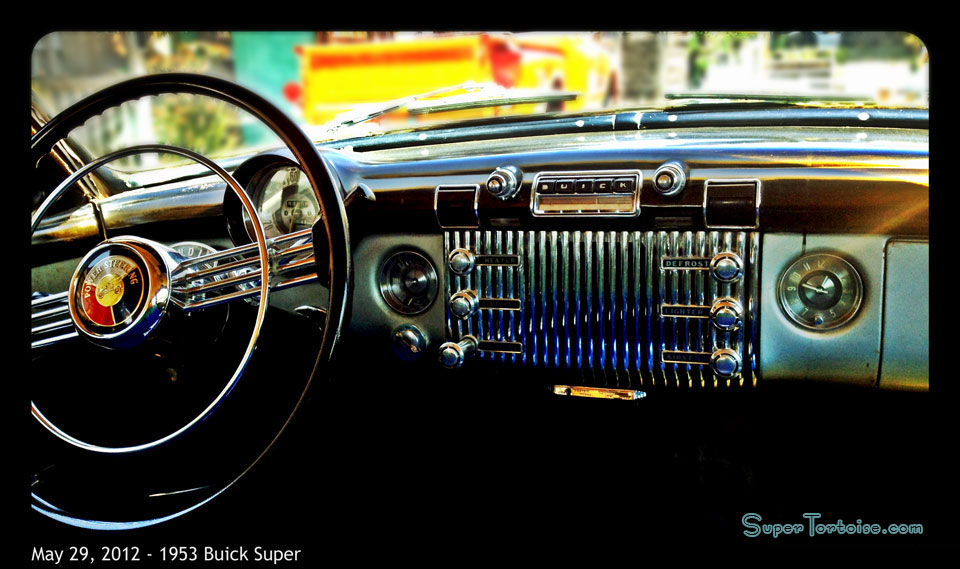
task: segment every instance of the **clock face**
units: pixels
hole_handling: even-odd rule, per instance
[[[802,327],[813,330],[828,330],[840,327],[855,316],[861,304],[863,295],[863,287],[860,275],[850,263],[835,255],[820,253],[803,256],[788,267],[781,275],[778,286],[778,294],[781,307],[789,318]]]

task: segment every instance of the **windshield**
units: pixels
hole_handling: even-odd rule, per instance
[[[899,32],[822,32],[517,33],[315,32],[56,32],[43,37],[33,49],[32,82],[36,106],[45,116],[53,116],[81,98],[120,80],[151,73],[178,71],[216,75],[253,89],[291,115],[314,140],[368,135],[453,121],[548,113],[573,113],[705,104],[726,100],[813,104],[848,104],[927,108],[928,100],[927,52],[919,37]],[[74,132],[73,139],[96,156],[133,144],[157,142],[185,147],[217,159],[279,145],[274,135],[250,116],[222,102],[188,95],[156,97],[128,103],[92,120]],[[178,163],[178,157],[141,155],[116,163],[119,170],[145,170]],[[447,89],[465,85],[491,85],[502,92],[478,102],[472,88]],[[412,105],[382,105],[420,94],[429,94]]]

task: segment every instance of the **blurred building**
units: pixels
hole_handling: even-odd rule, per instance
[[[704,55],[710,59],[700,88],[702,92],[780,94],[853,97],[891,105],[927,104],[929,77],[927,67],[920,55],[924,47],[910,34],[895,32],[774,32],[739,37],[732,49],[722,42],[715,42],[713,50]]]

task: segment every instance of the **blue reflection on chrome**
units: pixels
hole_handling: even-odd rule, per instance
[[[32,503],[31,508],[41,514],[66,524],[87,529],[110,531],[136,529],[161,523],[188,513],[205,504],[223,492],[225,488],[189,508],[165,517],[148,520],[123,522],[112,522],[89,520],[74,517],[66,514],[62,514],[44,509]],[[64,511],[38,497],[35,493],[31,493],[32,497],[43,505],[58,511]]]
[[[45,506],[54,510],[60,511],[64,511],[63,510],[47,502],[35,494],[31,492],[31,496],[36,500]]]

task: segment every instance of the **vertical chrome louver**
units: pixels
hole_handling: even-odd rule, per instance
[[[445,249],[466,248],[478,254],[518,255],[519,266],[477,266],[464,277],[445,270],[446,297],[462,289],[475,290],[482,299],[519,299],[520,310],[482,309],[464,321],[447,313],[448,339],[455,342],[468,333],[479,339],[514,344],[516,353],[480,350],[477,358],[579,373],[579,384],[602,387],[640,389],[687,389],[748,387],[755,384],[753,337],[756,332],[756,270],[759,239],[755,232],[523,231],[458,231],[445,233]],[[661,316],[661,304],[710,306],[717,298],[733,298],[744,307],[743,324],[736,332],[720,332],[708,319]],[[661,270],[661,258],[708,258],[722,252],[735,252],[744,262],[743,278],[733,283],[720,283],[705,270]],[[723,348],[733,349],[742,359],[742,373],[731,379],[719,379],[708,365],[662,362],[662,351],[711,352]]]

